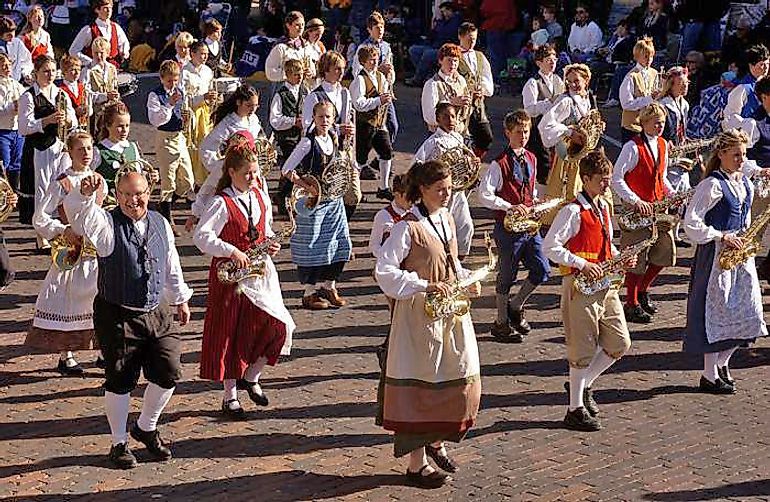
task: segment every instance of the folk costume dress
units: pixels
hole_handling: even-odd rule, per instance
[[[395,456],[400,457],[416,449],[437,441],[460,441],[476,421],[481,395],[480,367],[477,343],[470,314],[434,320],[427,317],[424,310],[426,288],[430,282],[449,281],[468,274],[457,258],[457,244],[453,219],[447,209],[441,209],[437,214],[426,216],[415,206],[410,214],[394,226],[391,235],[385,242],[375,270],[378,285],[388,297],[395,299],[388,345],[388,355],[378,394],[379,409],[377,423],[387,429],[395,432]]]
[[[754,256],[731,270],[723,270],[719,264],[719,255],[723,248],[721,240],[723,234],[737,232],[748,227],[751,219],[751,207],[754,196],[754,188],[749,178],[742,173],[731,175],[721,170],[715,170],[699,184],[686,212],[684,221],[686,234],[697,246],[690,276],[687,306],[687,325],[683,347],[684,352],[700,354],[718,352],[747,344],[768,333],[764,319],[761,291],[757,275]]]
[[[37,33],[29,31],[19,37],[31,55],[31,61],[34,61],[38,56],[46,55],[54,59],[55,57],[50,35],[42,26]]]
[[[195,182],[198,187],[204,183],[208,174],[200,158],[198,146],[214,126],[211,121],[212,109],[203,96],[210,90],[214,75],[212,70],[204,64],[197,68],[189,61],[182,69],[182,88],[191,90],[193,135],[191,139],[192,143],[189,147]]]
[[[208,280],[209,288],[204,326],[200,368],[200,378],[220,381],[226,379],[240,379],[249,365],[264,357],[269,365],[274,365],[280,355],[289,355],[295,325],[283,302],[277,271],[269,255],[265,259],[265,276],[248,278],[237,284],[226,284],[220,281],[217,274],[219,264],[228,260],[236,248],[244,252],[273,234],[270,226],[272,219],[270,200],[263,191],[255,187],[244,193],[230,186],[214,197],[210,206],[202,217],[195,233],[194,242],[201,251],[212,256]]]
[[[26,338],[25,345],[52,353],[64,351],[87,350],[93,348],[94,335],[93,314],[93,304],[97,291],[98,264],[94,252],[92,256],[82,255],[80,261],[73,269],[64,271],[52,264],[47,274],[36,301],[33,321]],[[70,168],[52,182],[34,216],[33,223],[37,232],[45,238],[50,240],[64,232],[71,215],[66,213],[63,206],[64,199],[73,190],[79,193],[81,180],[94,174],[89,168],[79,172]],[[59,220],[50,215],[58,211]]]
[[[682,145],[686,140],[686,135],[689,112],[689,105],[683,95],[676,98],[670,96],[666,96],[659,101],[666,111],[666,121],[662,137],[676,146]],[[691,186],[689,172],[680,165],[677,161],[679,159],[671,159],[667,173],[668,181],[676,192],[689,190]]]
[[[115,197],[115,177],[122,164],[127,162],[141,160],[141,154],[138,146],[134,141],[123,140],[116,142],[111,141],[108,137],[96,144],[95,153],[92,163],[92,169],[103,177],[106,183],[108,196]]]

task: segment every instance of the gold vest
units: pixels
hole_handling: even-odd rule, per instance
[[[655,84],[658,74],[657,70],[650,68],[643,70],[635,68],[629,72],[628,77],[631,78],[633,85],[633,97],[638,98],[644,96],[651,96],[654,90]],[[639,120],[639,111],[624,110],[622,112],[621,123],[622,127],[631,131],[638,133],[642,130]],[[646,72],[647,77],[646,82],[644,77]]]

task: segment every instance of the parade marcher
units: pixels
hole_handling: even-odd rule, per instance
[[[45,13],[41,4],[35,4],[30,7],[26,14],[27,23],[20,38],[31,55],[31,62],[41,55],[46,55],[54,59],[54,53],[50,35],[43,27],[45,22]]]
[[[114,101],[105,106],[100,119],[100,130],[92,165],[93,170],[104,177],[108,196],[115,198],[115,178],[120,167],[127,162],[131,162],[141,160],[141,153],[137,143],[128,139],[130,131],[131,117],[128,107],[122,101]]]
[[[55,62],[47,56],[40,56],[35,62],[34,68],[35,82],[19,99],[19,133],[25,136],[22,158],[22,164],[20,180],[21,191],[23,195],[20,202],[20,221],[29,225],[32,221],[32,214],[39,207],[51,181],[59,174],[61,157],[64,146],[62,139],[58,137],[59,125],[66,132],[78,123],[70,99],[63,99],[65,110],[60,110],[57,106],[59,93],[64,93],[54,83],[56,68]],[[48,246],[44,239],[38,237],[38,249],[46,249]]]
[[[286,78],[284,66],[287,60],[295,59],[303,62],[304,70],[303,79],[310,84],[316,76],[316,69],[307,63],[310,56],[307,41],[302,38],[305,26],[304,16],[299,11],[291,11],[286,16],[284,24],[286,31],[286,36],[279,39],[273,47],[265,60],[265,74],[268,80],[276,83],[283,82]]]
[[[123,62],[128,60],[130,53],[130,44],[123,28],[111,19],[113,11],[113,2],[109,0],[91,0],[91,8],[96,16],[94,22],[82,28],[70,45],[69,54],[80,58],[84,67],[88,67],[92,58],[91,45],[93,40],[99,37],[104,37],[111,44],[107,60],[119,69]]]
[[[747,66],[745,75],[737,81],[735,86],[728,96],[727,104],[723,110],[722,129],[726,131],[735,128],[741,129],[745,133],[750,134],[754,123],[754,115],[761,107],[761,103],[755,91],[757,81],[766,77],[770,68],[770,51],[763,45],[756,45],[751,47],[745,52],[744,59]]]
[[[314,126],[298,144],[283,166],[282,174],[309,192],[309,197],[297,202],[295,210],[297,228],[290,241],[292,260],[297,267],[299,281],[304,289],[302,304],[306,309],[319,310],[343,306],[348,303],[338,294],[337,283],[346,262],[350,259],[352,246],[342,198],[323,201],[317,200],[318,194],[313,187],[303,180],[303,176],[311,175],[318,179],[338,152],[339,145],[335,134],[331,129],[334,123],[335,107],[330,101],[318,101],[312,111]],[[314,207],[308,207],[307,202],[315,202]]]
[[[88,132],[78,131],[67,138],[67,149],[72,165],[51,183],[33,217],[33,225],[39,234],[50,241],[58,236],[79,255],[77,262],[66,265],[58,261],[51,264],[36,301],[34,317],[24,344],[38,351],[60,353],[57,371],[66,376],[78,376],[84,373],[71,351],[89,350],[93,348],[94,331],[93,318],[93,304],[97,291],[97,266],[96,255],[90,242],[70,224],[75,215],[65,212],[63,201],[72,190],[79,191],[82,180],[94,174],[90,167],[93,155],[93,140]],[[104,200],[105,193],[103,189],[97,194],[97,204]],[[57,219],[51,215],[58,212]]]
[[[15,270],[11,263],[4,234],[1,227],[0,230],[0,291],[2,291],[12,283],[15,277]],[[15,192],[11,192],[8,196],[7,203],[13,209],[18,203],[18,197]]]
[[[119,101],[121,97],[118,91],[117,68],[107,61],[110,47],[108,39],[101,37],[96,37],[91,44],[92,59],[90,63],[87,67],[86,80],[89,89],[92,94],[92,104],[94,121],[93,129],[98,137],[99,131],[98,120],[106,103],[113,101]]]
[[[223,27],[217,19],[214,18],[206,20],[203,24],[202,33],[205,38],[203,41],[206,45],[208,49],[208,57],[205,64],[211,69],[215,77],[218,78],[232,71],[232,67],[228,60],[224,60],[224,48],[222,38]]]
[[[463,136],[467,135],[465,118],[470,111],[471,98],[467,90],[467,85],[464,77],[458,73],[459,62],[462,57],[462,51],[458,45],[448,43],[443,45],[438,51],[439,70],[433,77],[425,82],[422,93],[421,106],[423,119],[430,131],[435,132],[438,126],[436,114],[436,106],[442,102],[450,102],[455,108],[459,119],[455,125],[455,131]]]
[[[529,213],[536,200],[536,180],[538,165],[536,155],[525,148],[531,129],[531,119],[525,110],[517,110],[506,115],[503,124],[508,146],[489,166],[480,180],[478,195],[481,205],[495,212],[494,236],[500,262],[496,285],[496,298],[497,318],[491,329],[491,334],[497,338],[518,342],[523,341],[523,336],[530,334],[531,328],[524,316],[523,306],[538,285],[548,280],[550,267],[542,249],[542,238],[539,232],[532,233],[522,232],[513,233],[506,230],[503,221],[507,213],[511,212],[523,218]],[[515,296],[508,296],[516,279],[520,262],[530,271]]]
[[[470,106],[471,108],[470,115],[467,120],[468,135],[471,139],[471,143],[475,154],[482,160],[493,140],[491,126],[486,111],[485,99],[492,96],[494,92],[494,83],[490,64],[485,55],[480,51],[475,49],[478,36],[478,29],[474,24],[467,22],[460,25],[458,33],[460,47],[462,51],[462,56],[459,61],[458,72],[466,79],[467,91],[471,98]]]
[[[15,80],[20,81],[28,84],[32,82],[33,62],[31,55],[21,39],[15,36],[17,27],[16,23],[9,16],[2,16],[0,19],[0,52],[4,53],[8,56],[12,63],[11,77]]]
[[[19,181],[24,138],[18,133],[18,116],[19,98],[25,91],[24,87],[16,80],[11,77],[12,63],[7,55],[0,53],[0,155],[8,182],[16,192],[20,189]]]
[[[376,198],[392,200],[393,195],[389,185],[393,151],[389,133],[386,126],[386,119],[392,99],[392,90],[386,76],[377,69],[379,57],[378,49],[373,46],[364,46],[357,51],[361,69],[349,87],[353,107],[356,113],[355,117],[356,129],[356,161],[360,172],[367,164],[369,153],[373,148],[379,160],[379,186],[376,194]]]
[[[89,125],[93,111],[91,104],[90,92],[86,84],[80,79],[82,68],[82,63],[76,56],[64,55],[60,61],[63,80],[59,87],[69,98],[77,119],[77,126],[87,129]]]
[[[192,135],[191,142],[188,146],[192,163],[194,178],[196,186],[202,186],[208,174],[199,157],[198,145],[212,128],[211,115],[217,100],[217,91],[211,87],[214,77],[213,71],[205,64],[208,57],[208,49],[205,43],[201,41],[191,43],[189,50],[190,58],[187,64],[182,68],[181,85],[189,97],[192,110],[191,116],[192,124]]]
[[[612,179],[612,189],[627,208],[632,208],[643,216],[655,216],[653,203],[661,201],[674,193],[667,176],[667,168],[669,160],[668,143],[661,135],[665,125],[667,115],[665,110],[659,103],[652,103],[640,111],[639,118],[642,132],[624,145],[614,167]],[[637,265],[626,273],[625,282],[627,293],[624,309],[627,322],[649,323],[658,309],[649,296],[648,289],[663,268],[676,265],[676,248],[671,223],[656,222],[658,230],[656,242],[638,255]],[[620,243],[625,248],[652,237],[653,230],[650,226],[633,230],[623,229]]]
[[[655,55],[655,49],[652,39],[644,38],[637,41],[633,49],[633,53],[636,64],[626,75],[621,85],[619,93],[622,110],[621,129],[621,142],[626,143],[641,132],[641,126],[639,122],[639,111],[654,102],[660,95],[659,85],[662,77],[657,70],[651,67],[652,62]]]
[[[322,39],[324,32],[324,24],[322,20],[318,18],[312,18],[306,23],[303,38],[307,43],[305,50],[306,60],[309,61],[311,68],[317,68],[317,64],[321,56],[327,51]],[[311,88],[314,88],[318,82],[317,79],[313,79],[308,83]]]
[[[433,488],[444,485],[449,475],[435,470],[428,462],[428,455],[443,472],[455,473],[459,466],[447,455],[445,441],[460,442],[475,423],[481,396],[480,364],[475,333],[470,314],[434,319],[427,317],[424,306],[427,294],[437,293],[447,295],[452,281],[469,275],[459,261],[453,219],[447,208],[451,193],[451,172],[440,160],[414,164],[408,174],[407,199],[415,205],[403,219],[394,226],[381,251],[375,270],[376,282],[387,296],[395,299],[385,366],[379,387],[377,424],[395,433],[394,452],[396,457],[410,455],[405,480],[414,487]],[[481,286],[477,283],[470,288],[470,294],[479,295]]]
[[[444,151],[464,145],[464,139],[456,130],[458,120],[455,106],[447,102],[440,102],[436,107],[435,114],[437,125],[435,132],[422,144],[415,155],[413,162],[425,162],[439,158]],[[462,260],[469,254],[474,230],[474,225],[471,216],[467,196],[464,191],[455,191],[451,195],[449,208],[455,222],[458,245],[458,251]]]
[[[190,32],[182,31],[175,36],[174,43],[175,54],[172,60],[179,66],[180,71],[190,62],[191,46],[195,40]]]
[[[245,388],[254,404],[265,406],[269,402],[257,381],[266,364],[275,365],[279,356],[289,354],[294,323],[283,302],[278,273],[271,259],[280,249],[280,242],[271,242],[264,258],[264,273],[257,277],[249,277],[235,284],[224,284],[218,277],[218,267],[224,262],[230,260],[240,268],[248,268],[252,262],[247,254],[250,247],[264,245],[264,241],[273,236],[271,206],[265,189],[257,186],[265,181],[259,173],[256,153],[247,142],[228,148],[223,164],[222,175],[217,186],[217,194],[203,215],[195,231],[193,242],[203,252],[212,256],[208,284],[207,307],[205,315],[199,377],[210,380],[223,381],[224,389],[222,412],[229,418],[242,418],[245,413],[237,397],[237,388]]]
[[[755,85],[755,91],[760,101],[762,106],[754,115],[755,119],[748,135],[749,139],[747,153],[747,157],[752,164],[757,164],[757,169],[761,166],[770,168],[770,79],[762,79]],[[762,280],[770,280],[770,250],[768,254],[757,268],[758,277]],[[764,208],[762,203],[752,204],[752,214],[755,215]],[[744,165],[743,172],[748,175],[746,167]]]
[[[190,317],[188,302],[193,293],[184,281],[171,225],[160,214],[148,210],[150,188],[144,174],[126,169],[116,181],[117,207],[108,213],[96,204],[94,193],[102,190],[103,180],[98,174],[81,180],[79,193],[65,199],[65,211],[75,217],[71,222],[76,233],[83,235],[94,245],[98,259],[97,293],[93,305],[94,330],[105,361],[105,407],[112,438],[109,460],[116,468],[129,469],[138,464],[128,445],[127,425],[131,394],[136,387],[141,370],[148,382],[144,394],[141,414],[129,432],[132,437],[146,446],[149,453],[156,460],[169,460],[173,454],[158,432],[157,423],[164,408],[170,400],[180,375],[181,344],[178,335],[172,332],[172,307],[176,312],[180,326],[186,325]]]
[[[390,235],[393,226],[401,220],[411,207],[411,203],[406,199],[407,180],[405,174],[394,176],[393,185],[393,189],[394,199],[376,213],[373,221],[370,235],[368,248],[375,259],[379,257],[384,243]]]
[[[188,197],[192,194],[194,179],[187,141],[183,129],[183,111],[185,99],[184,91],[179,88],[180,70],[176,61],[168,60],[162,63],[160,69],[160,85],[148,93],[147,106],[149,123],[156,128],[156,156],[161,182],[161,199],[159,211],[173,225],[171,207],[174,195],[178,197]]]
[[[546,184],[551,164],[551,149],[544,146],[541,138],[541,134],[538,127],[544,114],[552,107],[557,98],[564,94],[566,90],[564,82],[555,72],[557,60],[556,49],[551,45],[544,45],[535,50],[535,63],[539,70],[537,75],[529,79],[524,85],[522,92],[523,107],[533,120],[533,125],[529,148],[536,156],[538,161],[537,178],[537,183],[542,186]]]
[[[583,274],[594,281],[602,276],[600,264],[619,253],[612,244],[613,232],[610,207],[603,196],[610,184],[613,166],[601,151],[592,151],[579,161],[582,190],[574,200],[560,209],[543,242],[544,251],[547,257],[561,266],[564,273],[561,294],[561,308],[565,333],[566,357],[569,364],[569,407],[563,423],[567,428],[582,431],[595,431],[602,428],[596,416],[599,410],[592,391],[594,381],[630,349],[631,341],[617,290],[611,287],[587,296],[574,289],[575,274]],[[626,267],[634,267],[636,260],[635,256],[626,262]]]
[[[687,321],[683,352],[703,355],[704,368],[699,385],[700,391],[715,394],[733,394],[736,387],[729,369],[729,361],[736,349],[752,343],[756,338],[769,335],[763,316],[762,296],[753,256],[729,269],[723,269],[717,257],[725,250],[740,249],[748,243],[738,235],[751,223],[751,207],[754,196],[754,186],[741,168],[745,160],[747,137],[742,131],[730,130],[718,134],[714,151],[705,168],[705,178],[698,186],[685,214],[684,227],[688,236],[697,246],[691,270],[687,302]]]

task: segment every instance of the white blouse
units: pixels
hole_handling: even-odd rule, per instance
[[[343,124],[349,124],[353,123],[353,110],[350,92],[339,83],[333,84],[323,80],[321,87],[331,101],[334,107],[336,112],[340,117],[339,122]],[[320,100],[317,92],[310,92],[304,99],[302,111],[303,127],[306,130],[310,129],[313,124],[313,108]]]
[[[448,132],[438,128],[420,147],[414,157],[412,162],[425,162],[434,159],[439,155],[441,151],[463,145],[464,140],[461,134],[455,131]],[[394,174],[405,174],[405,172],[397,172]],[[394,164],[394,169],[398,166]],[[405,165],[407,170],[409,165]]]
[[[569,93],[569,95],[564,95],[556,101],[554,105],[545,113],[538,127],[543,143],[546,148],[554,147],[562,137],[569,135],[571,131],[570,127],[564,123],[574,112],[575,116],[579,119],[586,116],[592,108],[588,97]]]
[[[437,122],[435,114],[435,109],[440,100],[439,83],[435,78],[431,78],[424,83],[421,99],[421,106],[423,119],[429,129],[434,130],[437,126]],[[445,81],[455,83],[459,82],[459,87],[466,88],[467,84],[464,77],[458,73],[454,75],[446,75],[440,69],[437,74],[438,78]]]
[[[305,56],[312,57],[312,53],[307,44],[302,40],[303,45],[299,50],[291,47],[284,43],[278,43],[272,48],[265,61],[265,74],[269,81],[276,82],[280,82],[285,80],[284,64],[288,59],[303,60]]]
[[[372,226],[369,243],[369,250],[375,258],[379,258],[383,242],[383,237],[385,233],[391,233],[394,225],[394,221],[389,211],[385,207],[376,213]],[[397,215],[402,216],[408,211],[403,209],[393,201],[389,205]]]
[[[712,241],[721,239],[725,233],[705,224],[705,216],[723,197],[721,181],[713,177],[707,177],[697,185],[695,193],[686,208],[684,220],[684,230],[689,239],[698,244],[706,244]],[[747,193],[743,183],[744,174],[738,172],[728,176],[728,187],[741,203],[746,199]],[[751,215],[750,210],[747,216],[746,226],[750,224]]]
[[[46,239],[51,240],[64,232],[68,225],[64,223],[59,219],[51,216],[57,214],[58,208],[63,202],[67,194],[61,184],[58,180],[52,180],[48,187],[40,205],[35,210],[32,223],[35,229],[40,235]],[[79,190],[80,183],[83,178],[95,174],[89,168],[82,171],[76,171],[69,167],[64,173],[67,177],[72,185],[71,190]],[[100,190],[100,197],[104,197],[106,193],[106,185],[103,183]]]
[[[726,131],[730,129],[736,128],[740,129],[749,134],[751,134],[755,126],[755,120],[750,117],[742,117],[741,113],[748,99],[748,92],[745,85],[738,85],[729,93],[727,103],[723,111],[722,129]]]
[[[282,174],[286,175],[297,168],[305,157],[311,152],[311,137],[303,137],[287,159],[282,168]],[[322,152],[327,155],[331,155],[334,150],[334,143],[331,135],[321,136],[316,135],[312,136],[318,144]]]
[[[34,113],[34,108],[33,95],[29,92],[23,92],[19,99],[19,134],[26,136],[36,133],[43,133],[42,118],[35,120]],[[36,82],[32,87],[32,92],[36,95],[42,93],[49,101],[55,107],[58,94],[62,91],[56,86],[52,84],[42,90]],[[67,113],[67,119],[73,127],[77,126],[77,118],[70,99],[66,99]]]
[[[188,62],[182,69],[182,88],[187,89],[188,85],[191,90],[192,107],[197,108],[203,104],[204,100],[204,96],[209,90],[214,79],[213,70],[205,64],[196,69],[192,62]]]
[[[16,80],[9,78],[0,78],[0,129],[9,130],[18,130],[18,117],[17,106],[19,98],[25,91],[24,87]]]

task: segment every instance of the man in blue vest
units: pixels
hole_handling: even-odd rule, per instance
[[[131,392],[136,386],[141,370],[149,382],[144,395],[141,415],[129,432],[132,437],[145,445],[155,460],[169,460],[172,452],[161,438],[157,429],[158,419],[171,397],[180,374],[180,340],[171,330],[173,318],[169,305],[175,308],[180,326],[184,326],[189,320],[190,314],[187,302],[193,293],[184,281],[172,229],[168,221],[155,211],[148,211],[150,189],[144,174],[134,170],[120,170],[115,179],[118,207],[108,212],[98,206],[96,194],[103,192],[104,179],[99,175],[93,175],[82,180],[79,196],[70,197],[65,203],[69,214],[76,214],[72,225],[95,246],[98,258],[98,292],[94,302],[94,327],[105,362],[105,408],[112,435],[112,445],[109,456],[111,462],[116,468],[127,469],[137,466],[137,461],[128,447],[127,423]]]

